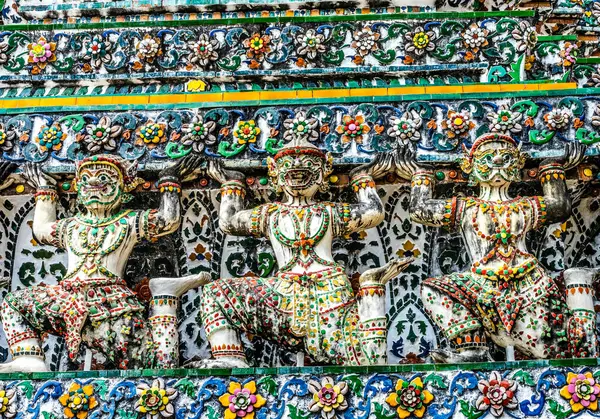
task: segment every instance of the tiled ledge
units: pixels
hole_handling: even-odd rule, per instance
[[[165,414],[158,417],[194,418],[235,418],[242,404],[236,404],[236,394],[247,392],[252,408],[250,418],[277,418],[306,419],[319,417],[325,401],[322,388],[329,384],[335,395],[334,414],[347,419],[373,417],[379,419],[404,417],[451,418],[476,418],[490,412],[489,394],[494,385],[491,380],[502,381],[502,388],[511,390],[502,409],[513,417],[567,418],[579,411],[594,411],[595,405],[579,406],[572,402],[575,386],[568,387],[572,380],[586,380],[593,387],[599,386],[594,378],[600,374],[596,359],[443,365],[437,364],[376,366],[370,367],[331,367],[220,369],[209,370],[189,369],[167,370],[66,372],[30,374],[16,374],[0,376],[0,387],[6,396],[1,402],[7,411],[20,412],[19,418],[26,419],[69,417],[79,412],[78,419],[152,417],[148,412],[153,406]],[[158,400],[148,397],[149,390],[163,395]],[[412,395],[419,403],[403,404]]]
[[[20,114],[24,112],[47,112],[89,110],[93,109],[128,110],[197,107],[199,108],[241,106],[310,104],[321,103],[353,103],[404,100],[491,98],[529,95],[540,96],[576,94],[580,91],[589,94],[600,89],[577,89],[576,83],[519,83],[515,84],[485,84],[383,87],[365,88],[343,88],[321,89],[243,91],[139,95],[105,95],[78,97],[64,97],[9,99],[0,99],[0,114]]]

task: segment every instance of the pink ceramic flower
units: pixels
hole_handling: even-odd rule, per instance
[[[598,410],[598,396],[600,393],[600,386],[595,380],[591,372],[587,372],[582,374],[569,373],[567,377],[567,385],[560,390],[560,395],[569,401],[574,414],[584,409],[588,409],[594,411]]]

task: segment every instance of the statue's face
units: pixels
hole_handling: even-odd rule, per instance
[[[324,161],[317,156],[305,154],[283,156],[275,162],[277,166],[276,173],[278,185],[285,193],[291,196],[298,196],[311,197],[315,196],[325,181],[327,175]]]
[[[122,178],[117,168],[107,164],[98,163],[87,165],[79,170],[77,179],[78,195],[78,201],[90,210],[108,210],[119,207],[122,203],[123,189]]]
[[[497,186],[501,186],[520,180],[520,170],[522,166],[522,158],[517,147],[511,144],[500,141],[492,141],[481,145],[475,152],[473,158],[473,168],[471,176],[476,183]]]

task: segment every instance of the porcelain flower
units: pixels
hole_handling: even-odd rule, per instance
[[[64,415],[68,418],[86,419],[91,410],[98,406],[98,402],[93,394],[94,390],[92,384],[82,385],[80,383],[74,382],[69,388],[59,399],[60,402],[64,409]]]
[[[502,105],[498,110],[487,114],[487,118],[490,122],[490,131],[502,133],[504,134],[517,133],[521,132],[523,127],[518,123],[522,118],[521,112],[511,111],[507,105]]]
[[[365,122],[363,115],[358,115],[354,117],[345,114],[342,121],[342,125],[340,125],[336,128],[336,132],[341,133],[341,141],[344,143],[349,143],[354,141],[358,144],[362,144],[364,139],[364,135],[370,132],[370,128]]]
[[[478,388],[482,393],[476,401],[476,406],[478,410],[483,411],[489,410],[492,415],[496,417],[501,417],[505,409],[515,409],[518,405],[515,395],[517,388],[517,382],[503,378],[499,372],[493,371],[487,380],[483,379],[478,382]]]
[[[16,396],[16,391],[14,387],[8,390],[4,389],[0,389],[0,419],[9,419],[14,418],[17,414],[17,407],[15,402]]]
[[[411,31],[407,32],[405,35],[405,51],[414,54],[419,58],[428,52],[434,51],[436,47],[435,43],[436,37],[436,33],[430,30],[426,31],[422,27],[418,27]]]
[[[391,137],[398,139],[401,143],[405,144],[411,141],[419,141],[421,137],[420,129],[422,125],[422,120],[416,113],[406,112],[399,118],[395,116],[390,118],[390,127],[387,132]]]
[[[228,392],[219,397],[220,403],[226,408],[225,412],[224,419],[235,419],[239,418],[254,419],[256,411],[262,407],[267,402],[261,395],[257,394],[256,384],[253,380],[243,385],[236,382],[231,382],[228,388]]]
[[[239,144],[256,143],[258,136],[261,132],[260,128],[256,126],[255,120],[250,120],[248,121],[242,121],[238,122],[237,127],[233,134],[237,139]]]
[[[307,118],[305,112],[300,111],[292,118],[286,119],[283,124],[286,130],[283,135],[284,139],[287,141],[298,140],[315,141],[319,138],[319,133],[317,129],[318,125],[318,120],[315,118]]]
[[[433,401],[434,397],[429,391],[425,389],[420,377],[416,377],[411,381],[398,380],[395,387],[396,391],[388,395],[386,401],[391,407],[395,407],[400,419],[404,419],[413,416],[420,418],[424,416],[428,405]]]
[[[117,140],[123,130],[123,126],[118,124],[112,125],[111,118],[104,116],[95,124],[88,124],[85,128],[85,133],[82,138],[85,145],[88,151],[93,153],[101,151],[114,151],[117,147]]]
[[[201,67],[206,67],[211,62],[216,61],[219,57],[217,50],[219,46],[217,39],[209,39],[208,35],[202,33],[197,41],[193,41],[188,44],[188,48],[190,49],[190,53],[188,59],[190,63],[197,64]]]
[[[49,126],[43,126],[37,136],[37,141],[40,146],[41,151],[44,152],[51,150],[58,151],[62,148],[63,142],[67,137],[66,133],[62,131],[62,127],[58,124],[56,124]]]
[[[577,413],[584,409],[595,411],[598,409],[598,396],[600,393],[600,386],[595,380],[591,372],[587,372],[582,374],[568,373],[567,378],[567,384],[561,389],[560,394],[562,397],[569,401],[573,413]]]
[[[359,30],[354,32],[353,37],[352,47],[356,50],[357,54],[361,56],[365,56],[374,51],[378,49],[377,41],[379,40],[380,36],[379,32],[374,32],[370,26],[366,26]]]
[[[564,108],[555,108],[548,113],[544,115],[544,119],[549,129],[553,131],[559,131],[564,129],[568,127],[572,116],[572,112],[568,109]]]
[[[476,125],[471,121],[471,116],[469,111],[465,110],[458,112],[453,110],[449,110],[447,114],[447,119],[443,120],[441,125],[444,130],[446,130],[446,134],[449,138],[462,137],[467,135]]]
[[[191,147],[195,152],[200,153],[203,151],[206,145],[211,145],[216,142],[216,138],[213,133],[217,123],[213,121],[205,121],[201,114],[196,114],[190,123],[182,126],[183,135],[181,139],[182,144],[187,147]]]
[[[314,29],[309,29],[303,34],[298,35],[296,38],[296,42],[298,46],[297,51],[298,55],[305,56],[311,60],[316,58],[318,54],[322,53],[326,51],[326,47],[324,44],[324,34],[317,34]]]
[[[138,384],[136,392],[139,397],[135,405],[135,410],[145,415],[146,419],[171,418],[175,412],[172,401],[177,398],[178,393],[174,388],[166,387],[163,378],[158,378],[153,381],[151,386],[145,383]]]
[[[336,412],[342,411],[348,408],[348,403],[345,397],[348,390],[348,385],[344,382],[334,383],[333,379],[329,377],[323,377],[320,382],[311,379],[308,384],[310,393],[312,394],[312,400],[309,405],[309,410],[312,412],[320,412],[322,417],[325,419],[332,419],[335,415]]]

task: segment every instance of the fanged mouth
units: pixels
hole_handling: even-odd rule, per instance
[[[306,169],[291,169],[286,172],[285,176],[285,180],[288,186],[295,188],[305,188],[309,186],[312,181],[314,174],[310,171]]]

